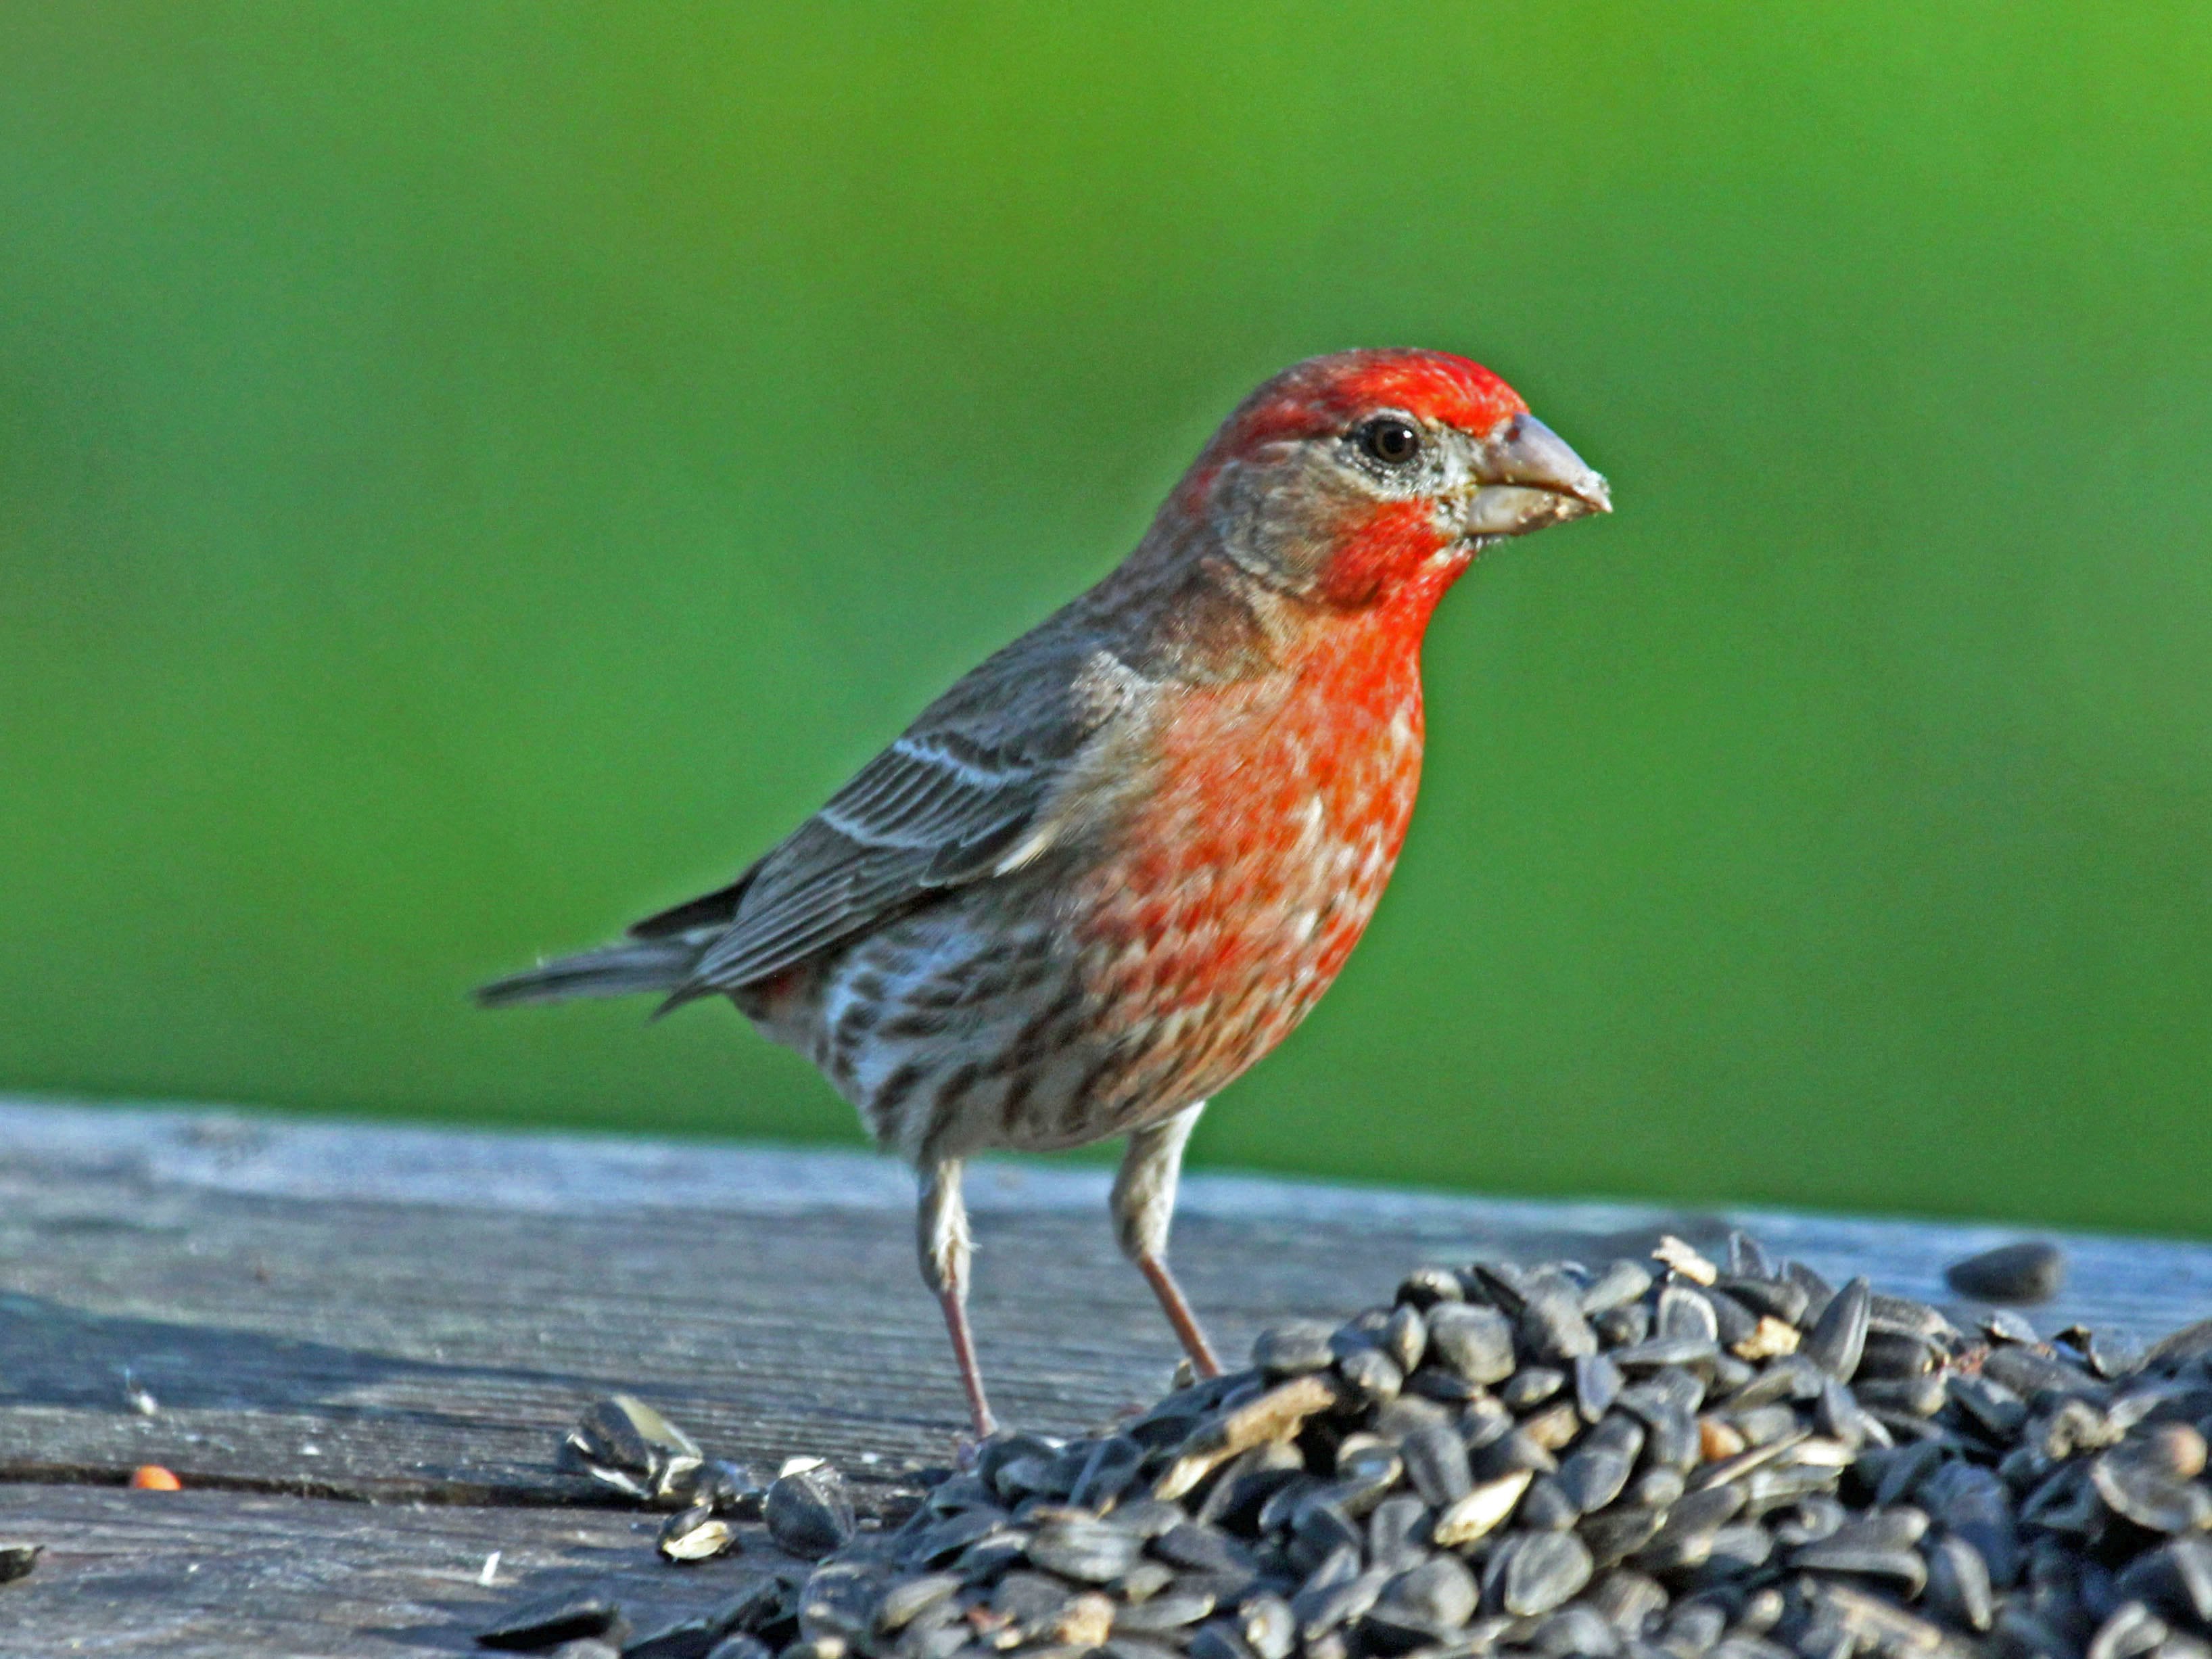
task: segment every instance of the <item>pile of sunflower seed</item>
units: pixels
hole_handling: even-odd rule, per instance
[[[586,1592],[516,1611],[482,1634],[486,1644],[612,1659],[1473,1659],[1487,1654],[1728,1659],[1972,1655],[2212,1659],[2211,1321],[2142,1352],[2074,1327],[2045,1341],[2020,1314],[1997,1310],[1965,1333],[1927,1304],[1825,1281],[1736,1236],[1723,1268],[1672,1239],[1646,1261],[1421,1269],[1342,1327],[1295,1322],[1262,1333],[1245,1370],[1182,1388],[1114,1431],[1073,1440],[1002,1434],[890,1531],[858,1531],[842,1479],[819,1459],[793,1459],[764,1486],[628,1395],[595,1405],[568,1439],[568,1461],[631,1498],[674,1510],[659,1543],[671,1562],[695,1562],[738,1547],[730,1520],[759,1516],[784,1553],[820,1562],[811,1572],[780,1565],[720,1607],[634,1633],[612,1599]],[[1992,1302],[2048,1297],[2063,1266],[2051,1246],[2014,1246],[1953,1267],[1954,1289]]]
[[[2212,1327],[2193,1327],[2142,1354],[2074,1328],[2045,1343],[2018,1313],[1999,1311],[1966,1334],[1930,1305],[1825,1281],[1738,1236],[1723,1267],[1671,1239],[1649,1261],[1422,1269],[1341,1327],[1296,1322],[1262,1333],[1246,1370],[1180,1389],[1111,1432],[1065,1442],[1024,1433],[996,1437],[895,1532],[863,1535],[811,1573],[782,1621],[752,1632],[789,1659],[1067,1659],[1097,1649],[1104,1659],[1348,1659],[1523,1655],[1740,1659],[1965,1654],[2212,1659],[2212,1491],[2203,1480],[2212,1412]]]

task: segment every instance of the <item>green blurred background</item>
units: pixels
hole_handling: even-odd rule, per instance
[[[406,3],[75,6],[4,0],[0,27],[0,1087],[531,1124],[856,1140],[852,1116],[803,1066],[713,1007],[647,1029],[639,1004],[489,1017],[466,988],[726,878],[797,820],[951,677],[1104,570],[1233,399],[1290,359],[1349,344],[1429,343],[1480,356],[1616,483],[1618,516],[1500,550],[1459,588],[1431,634],[1427,790],[1394,893],[1342,983],[1301,1036],[1218,1104],[1200,1161],[1517,1192],[1640,1194],[1966,1213],[2212,1234],[2203,1155],[2212,1048],[2212,12],[2009,5],[921,8]]]

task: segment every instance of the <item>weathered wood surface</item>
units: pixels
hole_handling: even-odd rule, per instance
[[[619,1388],[652,1399],[718,1454],[769,1465],[799,1451],[836,1459],[878,1505],[947,1457],[962,1417],[934,1310],[915,1278],[908,1177],[863,1155],[299,1123],[227,1115],[0,1104],[0,1529],[46,1540],[51,1553],[28,1581],[0,1588],[0,1655],[63,1651],[388,1654],[465,1648],[485,1554],[513,1549],[501,1586],[604,1571],[678,1601],[703,1579],[658,1566],[635,1516],[552,1463],[558,1437],[587,1401]],[[1285,1312],[1340,1316],[1381,1296],[1416,1261],[1640,1253],[1664,1230],[1714,1247],[1737,1224],[1824,1272],[1942,1301],[1942,1266],[2018,1230],[1490,1201],[1203,1176],[1188,1182],[1176,1248],[1188,1289],[1231,1350]],[[1000,1413],[1024,1427],[1079,1430],[1158,1392],[1173,1349],[1144,1288],[1115,1257],[1103,1218],[1104,1171],[1005,1164],[973,1177],[981,1248],[975,1311]],[[2046,1330],[2075,1319],[2148,1336],[2212,1312],[2212,1245],[2073,1237],[2067,1294],[2033,1316]],[[144,1462],[165,1463],[195,1489],[176,1498],[97,1489]],[[131,1408],[125,1376],[160,1402],[151,1416]]]
[[[0,1485],[0,1536],[41,1536],[49,1546],[33,1577],[0,1588],[0,1653],[16,1659],[75,1653],[198,1656],[362,1656],[480,1653],[472,1632],[537,1594],[611,1583],[627,1587],[638,1633],[703,1610],[782,1560],[757,1527],[746,1528],[746,1553],[679,1571],[657,1566],[651,1550],[659,1517],[609,1510],[344,1503],[236,1492],[134,1492],[110,1486]]]

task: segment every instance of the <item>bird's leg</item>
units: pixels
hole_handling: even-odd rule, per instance
[[[996,1431],[996,1423],[987,1401],[966,1311],[972,1244],[961,1188],[963,1166],[958,1159],[947,1159],[927,1165],[921,1173],[917,1222],[920,1261],[923,1277],[939,1300],[978,1442]]]
[[[1183,1150],[1206,1103],[1200,1102],[1166,1119],[1131,1133],[1112,1191],[1110,1204],[1120,1247],[1146,1279],[1200,1377],[1218,1376],[1220,1364],[1168,1267],[1166,1253]]]

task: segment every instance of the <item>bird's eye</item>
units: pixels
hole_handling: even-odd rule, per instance
[[[1360,449],[1371,459],[1389,466],[1402,466],[1415,459],[1420,452],[1421,441],[1418,431],[1406,420],[1395,416],[1378,416],[1364,423],[1355,434]]]

